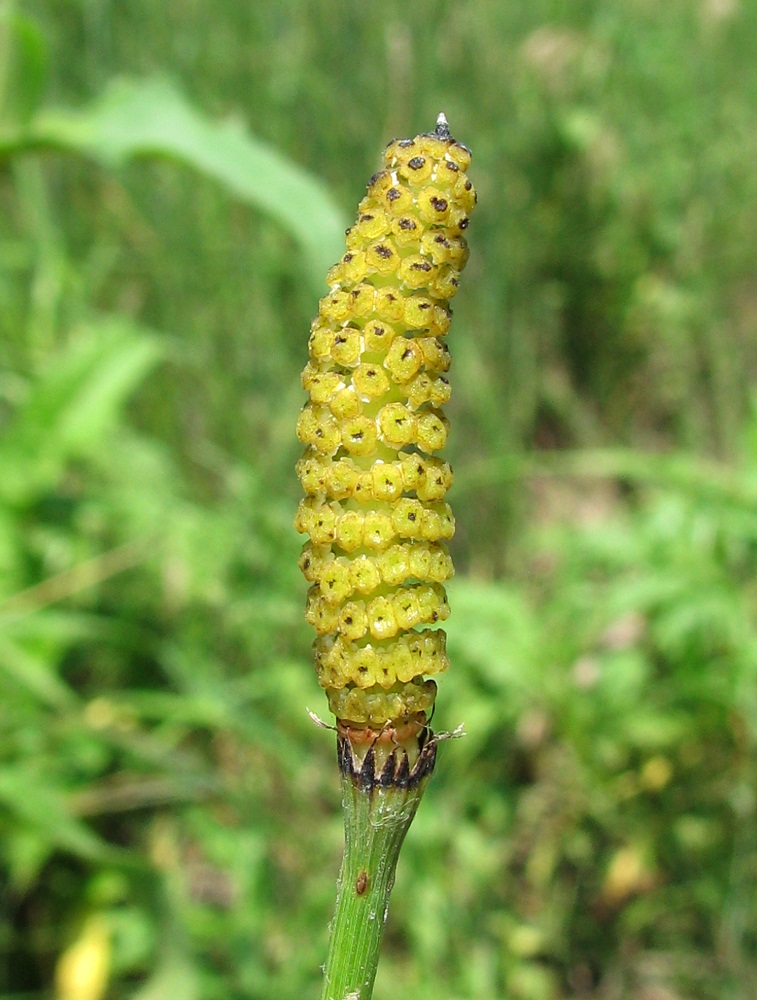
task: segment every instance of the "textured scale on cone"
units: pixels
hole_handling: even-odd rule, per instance
[[[299,417],[296,433],[306,449],[296,468],[305,494],[294,521],[297,530],[308,535],[299,565],[310,584],[305,617],[317,633],[314,649],[316,671],[333,713],[346,725],[380,727],[426,718],[433,705],[437,684],[430,678],[448,668],[444,631],[437,627],[450,614],[443,583],[454,573],[446,543],[454,534],[454,519],[444,497],[452,483],[452,469],[438,454],[447,441],[448,425],[441,408],[450,399],[450,355],[444,339],[452,319],[449,306],[469,254],[463,234],[477,197],[466,174],[471,153],[452,138],[442,114],[435,132],[389,143],[384,155],[384,167],[371,178],[354,224],[346,233],[346,253],[327,273],[328,290],[311,325],[308,362],[301,380],[310,397]]]

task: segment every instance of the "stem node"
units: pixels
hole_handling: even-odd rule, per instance
[[[342,782],[345,829],[345,847],[324,981],[323,1000],[371,1000],[383,933],[400,850],[435,764],[437,739],[426,726],[402,743],[396,742],[396,733],[389,738],[375,737],[369,744],[348,728],[340,730],[337,740],[337,753]]]

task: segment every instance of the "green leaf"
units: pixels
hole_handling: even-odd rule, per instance
[[[0,5],[0,121],[7,127],[9,123],[27,122],[38,106],[43,93],[47,77],[47,45],[43,34],[35,22],[28,18],[14,13],[10,7]]]
[[[178,996],[184,1000],[197,1000],[200,995],[200,984],[197,972],[184,952],[172,948],[166,955],[155,974],[132,996],[132,1000],[175,1000]]]
[[[163,156],[203,173],[225,186],[233,195],[265,212],[287,229],[303,250],[310,278],[315,288],[322,290],[327,269],[342,254],[345,220],[323,183],[265,143],[249,134],[241,123],[233,120],[214,122],[194,108],[171,82],[160,78],[141,80],[122,79],[111,83],[95,102],[82,110],[49,110],[36,117],[25,134],[14,141],[16,150],[20,144],[49,146],[88,156],[108,168],[120,167],[135,157]],[[5,152],[13,151],[14,143],[5,142]]]
[[[87,456],[105,443],[127,397],[160,355],[159,342],[127,321],[114,319],[103,321],[87,329],[63,351],[49,359],[44,371],[14,415],[0,444],[0,499],[12,504],[24,504],[53,487],[70,459]]]
[[[19,686],[41,703],[52,709],[65,710],[77,706],[78,698],[72,689],[58,676],[57,672],[67,650],[77,642],[102,638],[110,627],[106,621],[93,616],[46,608],[33,614],[6,615],[0,602],[0,692],[9,687]]]
[[[8,637],[0,635],[0,673],[6,675],[33,695],[44,704],[52,708],[61,709],[69,708],[77,702],[73,692],[55,673],[53,663],[48,656],[36,654],[19,643],[14,642]]]
[[[0,804],[19,820],[23,828],[30,828],[47,837],[50,845],[50,850],[57,847],[85,859],[104,862],[121,860],[119,852],[105,843],[83,823],[71,815],[67,807],[65,796],[51,786],[43,784],[34,768],[21,765],[0,768]]]
[[[511,697],[516,691],[524,694],[539,683],[538,667],[539,631],[531,610],[520,594],[503,584],[459,578],[448,586],[450,600],[456,611],[446,628],[453,659],[459,657],[471,667],[475,675],[493,688],[508,692]]]

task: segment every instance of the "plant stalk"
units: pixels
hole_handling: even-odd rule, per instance
[[[338,759],[342,778],[345,844],[325,975],[322,1000],[371,1000],[382,939],[400,850],[434,766],[437,741],[427,728],[409,746],[377,740],[367,747],[352,743],[348,735],[338,735]]]

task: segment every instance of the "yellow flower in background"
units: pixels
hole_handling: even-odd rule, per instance
[[[477,197],[467,175],[470,152],[451,137],[443,115],[435,132],[389,143],[382,168],[371,180],[354,224],[347,232],[347,251],[327,275],[329,289],[310,328],[310,360],[301,378],[310,398],[298,419],[297,434],[306,449],[297,469],[305,494],[294,522],[298,531],[309,534],[299,565],[310,584],[305,617],[318,633],[314,648],[316,670],[335,716],[345,724],[374,727],[425,718],[434,703],[436,684],[428,678],[448,668],[444,631],[435,626],[450,614],[443,583],[454,573],[446,543],[454,534],[454,519],[445,498],[453,473],[438,453],[447,441],[448,425],[440,407],[450,398],[449,353],[444,338],[450,327],[450,304],[469,253],[463,235]]]
[[[101,1000],[105,993],[109,976],[111,951],[110,933],[105,918],[99,914],[87,919],[78,938],[62,953],[57,962],[55,973],[56,1000]]]

